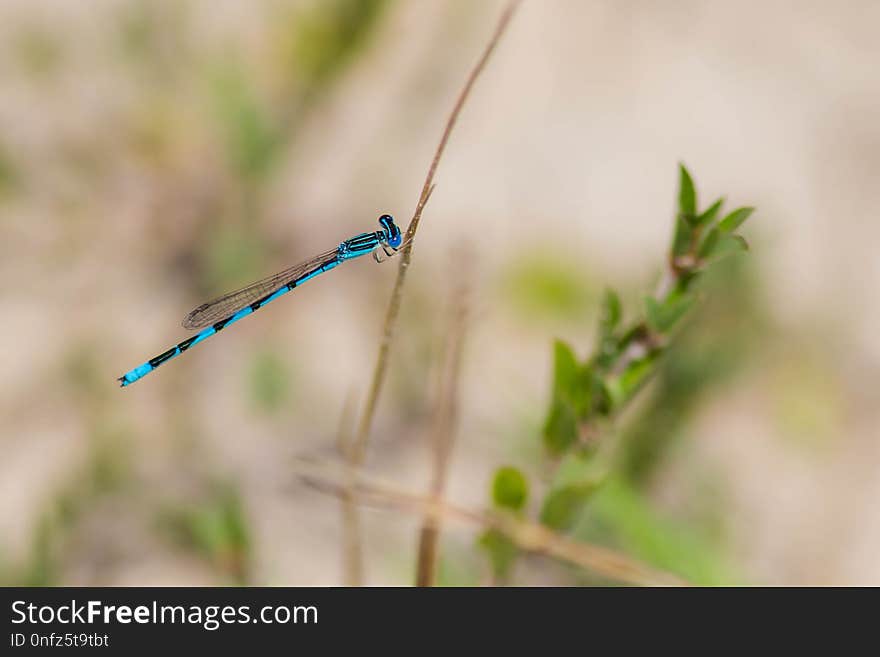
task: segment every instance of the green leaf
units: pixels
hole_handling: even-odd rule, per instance
[[[570,346],[561,340],[554,341],[554,378],[553,383],[555,392],[570,397],[576,390],[580,371],[580,367],[574,354]]]
[[[647,296],[644,300],[647,322],[655,331],[662,331],[657,327],[661,324],[662,312],[662,308],[660,303],[652,296]]]
[[[614,406],[618,407],[630,399],[647,380],[654,371],[658,353],[654,352],[640,359],[632,361],[620,376],[608,382],[608,389],[611,395]]]
[[[494,504],[498,507],[518,511],[525,506],[528,496],[528,484],[526,478],[518,469],[509,466],[499,467],[495,474],[492,487],[492,495]]]
[[[653,372],[656,358],[649,356],[642,359],[637,360],[630,364],[624,371],[620,378],[621,388],[625,395],[630,396],[642,385]]]
[[[602,376],[598,373],[594,373],[592,381],[592,389],[591,394],[592,410],[602,415],[608,415],[612,408],[612,399]]]
[[[586,418],[592,410],[593,372],[588,365],[579,365],[570,347],[562,341],[556,341],[554,345],[554,373],[552,398],[547,418],[544,427],[544,437],[545,445],[551,453],[561,453],[570,447],[577,439],[577,423]]]
[[[742,236],[738,235],[721,234],[717,244],[712,251],[711,258],[715,261],[719,260],[731,254],[743,252],[748,250],[748,244]]]
[[[687,294],[672,294],[661,303],[652,297],[645,297],[645,304],[647,320],[650,327],[655,331],[662,334],[668,332],[689,309],[693,301],[693,297]]]
[[[730,234],[734,232],[739,226],[745,222],[754,211],[754,208],[750,207],[742,207],[735,210],[722,219],[719,223],[718,228],[723,233]]]
[[[704,524],[691,518],[686,520],[661,512],[647,495],[623,477],[610,477],[590,500],[590,522],[579,523],[574,536],[580,540],[595,541],[597,537],[593,528],[601,527],[603,538],[620,549],[657,568],[679,574],[695,585],[735,585],[740,579],[727,562],[725,545]]]
[[[544,427],[544,443],[549,452],[553,454],[560,454],[569,448],[577,439],[577,419],[573,408],[571,404],[559,399],[554,399]]]
[[[706,235],[698,251],[699,258],[704,259],[708,259],[713,253],[718,244],[721,234],[718,227],[713,227]]]
[[[679,214],[685,218],[693,218],[696,214],[696,204],[697,206],[695,186],[692,179],[688,171],[684,165],[680,163],[679,210]]]
[[[675,230],[672,247],[672,255],[673,259],[686,255],[690,250],[693,231],[693,227],[687,222],[683,216],[680,215],[675,218]]]
[[[569,529],[577,519],[592,491],[575,487],[569,487],[549,492],[542,509],[540,519],[543,524],[553,529],[563,531]]]
[[[509,579],[518,551],[516,545],[505,535],[496,529],[489,529],[480,536],[479,543],[488,553],[494,578],[500,581],[505,581]]]
[[[724,202],[724,197],[720,198],[697,218],[696,224],[700,226],[705,226],[711,224]]]
[[[598,368],[605,369],[611,366],[619,354],[618,343],[614,333],[620,322],[622,315],[622,307],[618,294],[612,289],[608,288],[604,293],[599,321],[598,342],[594,362]]]
[[[602,302],[602,310],[600,318],[600,328],[602,333],[606,335],[611,334],[618,325],[622,316],[622,307],[620,299],[617,293],[613,289],[609,288],[605,290]]]
[[[745,238],[740,235],[736,234],[730,236],[734,242],[738,245],[738,250],[745,251],[749,251],[749,245]]]
[[[554,477],[553,483],[543,505],[540,517],[542,523],[554,529],[563,530],[570,528],[577,519],[587,501],[598,488],[604,478],[604,468],[594,460],[589,453],[580,452],[567,455],[560,464]]]
[[[593,454],[581,451],[566,455],[560,462],[553,477],[551,488],[553,490],[569,487],[584,487],[595,488],[604,476],[605,466],[593,458]]]

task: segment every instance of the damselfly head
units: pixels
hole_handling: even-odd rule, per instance
[[[385,235],[385,240],[391,248],[397,249],[401,245],[402,239],[402,235],[392,216],[388,214],[384,214],[379,217],[379,222],[383,227]]]

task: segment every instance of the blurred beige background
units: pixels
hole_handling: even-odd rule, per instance
[[[122,391],[113,379],[186,336],[178,321],[208,297],[294,263],[374,226],[383,211],[407,223],[451,102],[501,11],[499,2],[400,0],[379,4],[171,0],[4,0],[0,5],[0,304],[4,346],[0,351],[0,570],[4,583],[333,585],[342,582],[339,503],[299,483],[291,466],[297,456],[331,457],[346,399],[362,402],[396,266],[359,260],[321,278]],[[880,584],[880,407],[878,403],[880,244],[879,5],[875,3],[525,1],[468,104],[441,165],[416,248],[388,382],[376,421],[368,468],[418,491],[426,488],[429,459],[426,437],[451,290],[467,257],[472,300],[450,499],[483,507],[492,471],[501,463],[515,463],[542,485],[540,431],[549,391],[552,338],[563,337],[585,356],[592,347],[596,300],[605,284],[621,288],[631,313],[655,279],[670,237],[678,161],[689,165],[704,203],[724,193],[732,205],[755,205],[758,211],[745,229],[753,250],[739,265],[736,311],[693,338],[724,352],[734,340],[737,366],[714,378],[672,430],[676,437],[638,485],[639,511],[608,511],[611,530],[583,534],[668,569],[699,559],[713,574],[696,583]],[[411,583],[418,519],[365,510],[369,584]],[[445,533],[442,582],[484,583],[486,565],[468,530]],[[545,560],[528,559],[516,571],[518,584],[579,584],[581,575]],[[644,534],[665,535],[669,550],[654,551]],[[724,287],[706,293],[723,309]]]

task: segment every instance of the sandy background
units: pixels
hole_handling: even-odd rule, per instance
[[[374,225],[382,211],[407,222],[451,102],[498,16],[499,2],[397,0],[381,8],[350,55],[321,65],[330,3],[5,0],[0,6],[0,310],[4,346],[0,351],[0,573],[8,584],[340,584],[340,513],[335,499],[304,487],[293,474],[293,461],[303,455],[331,458],[346,399],[363,400],[396,267],[363,259],[321,278],[122,391],[113,378],[185,337],[179,319],[207,298],[310,256]],[[735,312],[724,315],[723,286],[693,339],[733,354],[737,365],[718,375],[674,426],[652,473],[634,484],[640,510],[610,510],[612,530],[582,537],[611,544],[656,566],[682,571],[695,553],[713,565],[703,583],[880,584],[879,306],[880,104],[877,2],[595,2],[526,0],[470,101],[441,166],[415,254],[387,388],[380,405],[368,467],[417,491],[426,488],[429,454],[425,441],[453,285],[466,270],[472,299],[450,499],[483,507],[494,467],[513,462],[542,486],[540,431],[549,389],[552,338],[563,337],[585,356],[593,344],[596,298],[605,284],[621,288],[630,311],[653,283],[670,236],[678,161],[687,163],[706,202],[724,193],[732,204],[759,208],[745,230],[753,249],[737,268]],[[367,510],[367,577],[371,584],[411,583],[417,520]],[[444,538],[444,583],[484,583],[486,566],[470,532],[455,529]],[[545,560],[528,559],[516,571],[518,584],[580,583],[580,575]],[[682,551],[660,556],[630,528],[642,515]],[[562,297],[542,298],[542,280]],[[651,412],[652,387],[639,409]]]

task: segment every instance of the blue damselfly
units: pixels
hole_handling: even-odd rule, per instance
[[[372,252],[377,261],[381,261],[380,251],[390,257],[402,247],[402,235],[392,216],[386,214],[378,218],[382,230],[363,233],[342,242],[334,249],[320,254],[306,261],[201,305],[189,313],[183,321],[184,329],[203,329],[197,334],[183,341],[128,372],[118,379],[122,387],[127,386],[142,378],[164,363],[225,328],[313,278],[336,267],[344,262]]]

